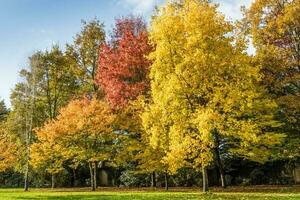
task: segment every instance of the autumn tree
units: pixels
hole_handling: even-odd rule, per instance
[[[34,143],[31,145],[31,157],[30,162],[35,170],[44,170],[50,174],[52,179],[51,182],[51,189],[55,188],[55,178],[58,174],[64,170],[63,165],[66,159],[63,153],[64,153],[63,149],[57,141],[59,137],[60,128],[54,120],[49,120],[43,127],[36,129],[36,134],[39,141]]]
[[[37,134],[39,142],[35,146],[36,163],[38,164],[40,159],[46,159],[54,164],[48,166],[48,170],[54,170],[53,173],[58,171],[61,169],[63,160],[70,160],[74,163],[88,164],[90,169],[91,186],[92,190],[95,190],[97,186],[96,177],[97,168],[100,161],[109,161],[115,135],[113,132],[113,127],[114,117],[107,103],[93,99],[91,100],[86,99],[71,101],[66,107],[61,110],[60,114],[55,121],[50,122],[40,129],[38,129]],[[45,153],[45,148],[47,148],[46,152],[51,152],[46,154]]]
[[[5,125],[2,121],[0,124],[0,166],[0,172],[4,172],[8,169],[14,168],[13,167],[16,162],[16,146],[13,141],[13,137],[11,137],[6,129]]]
[[[244,23],[244,27],[249,36],[253,38],[253,44],[256,49],[255,62],[259,65],[264,76],[263,84],[267,87],[268,91],[276,101],[279,106],[277,118],[285,125],[281,127],[281,131],[287,133],[286,141],[280,151],[280,157],[294,159],[298,159],[300,154],[299,150],[300,110],[299,98],[300,90],[300,23],[299,18],[300,4],[300,0],[284,0],[280,1],[270,0],[256,0],[245,13]]]
[[[121,110],[118,110],[117,115],[116,126],[119,130],[120,134],[118,134],[119,143],[116,146],[114,156],[115,163],[119,166],[124,166],[126,169],[126,165],[133,163],[135,167],[134,169],[135,173],[140,174],[149,174],[151,177],[151,187],[156,187],[156,174],[160,172],[165,175],[165,185],[166,191],[168,188],[168,169],[165,164],[161,162],[164,155],[164,151],[160,151],[161,149],[157,148],[153,148],[150,144],[148,132],[145,131],[142,125],[141,113],[144,112],[145,104],[148,99],[143,96],[141,96],[134,101],[130,102],[126,107]]]
[[[37,69],[41,62],[41,53],[37,52],[29,58],[29,65],[28,70],[22,69],[19,75],[23,78],[22,82],[16,84],[15,88],[11,95],[12,110],[9,115],[7,121],[7,128],[9,133],[14,137],[18,144],[18,149],[23,150],[19,152],[18,160],[19,162],[16,169],[24,174],[24,190],[28,192],[29,186],[29,176],[30,166],[29,162],[30,158],[30,146],[33,140],[33,128],[38,124],[37,119],[34,115],[36,111],[36,99],[38,80],[39,75]]]
[[[153,62],[150,75],[151,81],[151,93],[153,101],[143,115],[144,127],[151,135],[150,141],[153,146],[161,148],[167,153],[163,160],[169,166],[169,170],[174,173],[181,167],[185,165],[190,165],[197,169],[202,169],[203,181],[203,191],[208,191],[207,167],[214,161],[213,150],[216,145],[214,138],[215,133],[230,138],[234,141],[234,146],[230,151],[245,158],[262,162],[270,157],[269,149],[273,146],[280,143],[282,135],[274,133],[265,128],[279,125],[273,118],[273,112],[277,105],[264,94],[264,88],[257,87],[261,77],[258,67],[250,65],[251,60],[245,52],[244,46],[234,40],[233,36],[233,26],[228,22],[224,20],[224,16],[217,12],[217,6],[208,1],[188,0],[182,1],[170,2],[159,10],[152,22],[150,38],[157,48],[149,56]],[[157,116],[154,120],[152,116]]]
[[[42,53],[41,61],[35,69],[38,74],[38,82],[37,84],[38,92],[36,95],[35,105],[39,112],[35,112],[42,114],[37,117],[41,123],[40,126],[46,121],[55,119],[58,114],[59,110],[66,105],[70,100],[75,98],[79,96],[79,85],[76,81],[76,76],[74,72],[71,67],[72,65],[72,61],[63,51],[59,49],[59,46],[53,46],[51,50],[46,52]],[[51,184],[53,189],[55,186],[55,176],[61,169],[59,170],[53,167],[53,163],[45,162],[51,164],[48,168],[51,175]],[[45,153],[49,153],[54,156],[57,156],[55,152],[55,146],[48,146],[48,152],[46,146],[44,147]],[[60,162],[57,160],[51,159],[55,162]]]
[[[42,54],[42,59],[40,65],[36,66],[36,70],[39,75],[38,86],[39,91],[37,94],[37,98],[36,100],[40,110],[44,113],[44,116],[40,116],[43,122],[49,119],[54,119],[58,114],[59,109],[63,107],[72,99],[78,97],[78,93],[79,85],[76,81],[76,77],[71,67],[72,66],[72,62],[58,46],[53,46],[51,50],[46,52]]]
[[[0,172],[4,172],[8,169],[13,168],[13,166],[16,162],[16,146],[13,142],[13,138],[9,133],[7,129],[6,121],[9,111],[6,107],[4,101],[0,101]]]
[[[96,79],[96,83],[102,88],[106,96],[106,98],[113,107],[123,107],[127,105],[129,101],[135,99],[146,91],[149,86],[148,77],[150,62],[146,57],[150,52],[152,48],[148,40],[148,35],[144,21],[139,17],[134,17],[129,17],[116,20],[116,24],[112,36],[111,41],[103,45],[99,57],[98,64],[99,66]]]
[[[83,95],[90,94],[88,95],[96,94],[102,96],[101,92],[102,93],[95,81],[96,79],[96,74],[98,70],[98,61],[99,53],[101,50],[101,46],[105,41],[105,32],[103,23],[96,19],[87,22],[82,20],[82,28],[80,32],[76,35],[72,44],[68,44],[66,48],[66,52],[69,57],[73,62],[72,67],[77,77],[77,81],[80,83],[81,93]]]
[[[164,171],[160,161],[162,153],[153,148],[149,145],[148,136],[141,126],[141,120],[139,114],[143,109],[140,101],[136,101],[140,95],[147,94],[149,90],[149,69],[151,62],[146,58],[153,48],[148,39],[148,34],[145,23],[141,17],[128,16],[117,20],[111,36],[111,40],[102,47],[98,62],[99,66],[96,81],[104,91],[107,99],[118,114],[118,127],[120,132],[119,136],[120,142],[117,149],[116,162],[119,163],[137,162],[137,173],[146,173],[151,174],[152,180],[152,187],[156,186],[155,172]]]
[[[25,180],[28,180],[27,176],[29,168],[30,151],[30,147],[35,138],[33,131],[34,128],[42,126],[44,122],[50,119],[54,119],[57,115],[59,110],[62,106],[66,105],[69,100],[76,97],[78,85],[70,67],[70,61],[59,48],[58,46],[54,46],[50,51],[42,52],[40,51],[33,54],[29,59],[29,68],[21,70],[20,75],[23,80],[17,84],[11,94],[12,110],[8,118],[10,132],[16,137],[19,142],[20,148],[25,147],[27,153],[22,156],[20,154],[20,165],[19,170],[25,173]],[[25,190],[28,190],[28,181],[25,181]],[[21,160],[26,159],[26,162]]]

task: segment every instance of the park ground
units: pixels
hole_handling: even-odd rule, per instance
[[[172,188],[167,192],[162,189],[137,188],[133,189],[117,188],[98,188],[96,192],[90,192],[88,188],[64,189],[57,189],[53,190],[47,189],[32,189],[28,192],[23,192],[22,189],[0,189],[0,200],[18,200],[41,199],[52,200],[56,199],[65,200],[77,200],[81,199],[88,200],[157,200],[177,200],[181,199],[188,200],[256,200],[260,199],[265,200],[300,200],[300,186],[283,187],[277,186],[256,186],[254,187],[230,187],[225,190],[218,188],[211,188],[210,192],[205,194],[200,192],[200,188]]]

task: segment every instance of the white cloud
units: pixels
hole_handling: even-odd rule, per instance
[[[241,7],[244,6],[249,9],[250,5],[256,0],[214,0],[212,1],[220,5],[219,6],[218,10],[224,14],[227,20],[231,20],[233,21],[238,20],[242,18]],[[149,13],[151,13],[156,5],[162,5],[162,4],[167,2],[169,0],[119,0],[119,4],[120,4],[126,8],[131,9],[134,14],[138,14],[146,16],[149,16]],[[252,55],[255,54],[255,49],[252,44],[251,41],[249,44],[248,53]]]
[[[242,16],[241,10],[241,6],[245,6],[246,8],[250,8],[249,7],[254,0],[215,0],[215,2],[219,4],[219,11],[221,11],[224,15],[225,13],[226,18],[230,20],[236,20],[241,18]]]
[[[248,8],[254,0],[214,0],[214,2],[219,4],[219,11],[221,11],[225,15],[227,19],[234,20],[240,19],[242,16],[240,9],[241,9],[241,6],[245,6]],[[169,1],[167,0],[119,0],[119,4],[120,4],[127,8],[131,9],[134,14],[139,14],[146,15],[150,13],[156,5],[160,5],[163,3]]]
[[[163,1],[161,0],[121,0],[119,1],[123,6],[131,8],[134,14],[147,14],[152,11],[155,6],[160,4]]]
[[[244,6],[247,8],[249,8],[254,1],[255,0],[215,0],[213,1],[219,4],[219,11],[223,13],[225,15],[226,19],[236,21],[234,20],[238,20],[242,18],[241,7]],[[250,38],[249,45],[247,51],[249,55],[254,55],[256,50],[253,45],[252,41]]]

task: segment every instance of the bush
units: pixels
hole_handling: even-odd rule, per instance
[[[251,184],[251,179],[248,178],[244,178],[242,181],[241,185],[244,186],[250,186]]]
[[[150,182],[149,176],[148,176],[144,174],[138,174],[133,171],[129,170],[127,170],[122,172],[121,171],[120,181],[121,185],[128,187],[140,187],[147,186],[150,184],[146,184]]]
[[[250,183],[254,185],[266,184],[268,181],[266,177],[264,172],[262,170],[255,168],[255,169],[251,171],[250,176],[249,174]]]

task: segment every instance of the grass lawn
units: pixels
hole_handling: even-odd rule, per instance
[[[140,190],[136,189],[101,188],[100,188],[95,192],[89,192],[87,188],[81,189],[58,189],[54,190],[42,189],[32,189],[28,192],[24,192],[20,189],[0,189],[0,200],[13,200],[40,199],[55,200],[53,199],[70,200],[68,199],[76,200],[80,199],[91,200],[136,200],[140,199],[147,200],[171,200],[175,199],[194,200],[246,200],[256,200],[260,199],[265,200],[300,200],[300,186],[288,187],[257,187],[231,187],[225,190],[218,188],[212,188],[210,193],[204,194],[198,191],[199,188],[190,188],[188,189],[172,188],[168,193],[160,189],[155,190],[145,189]]]

